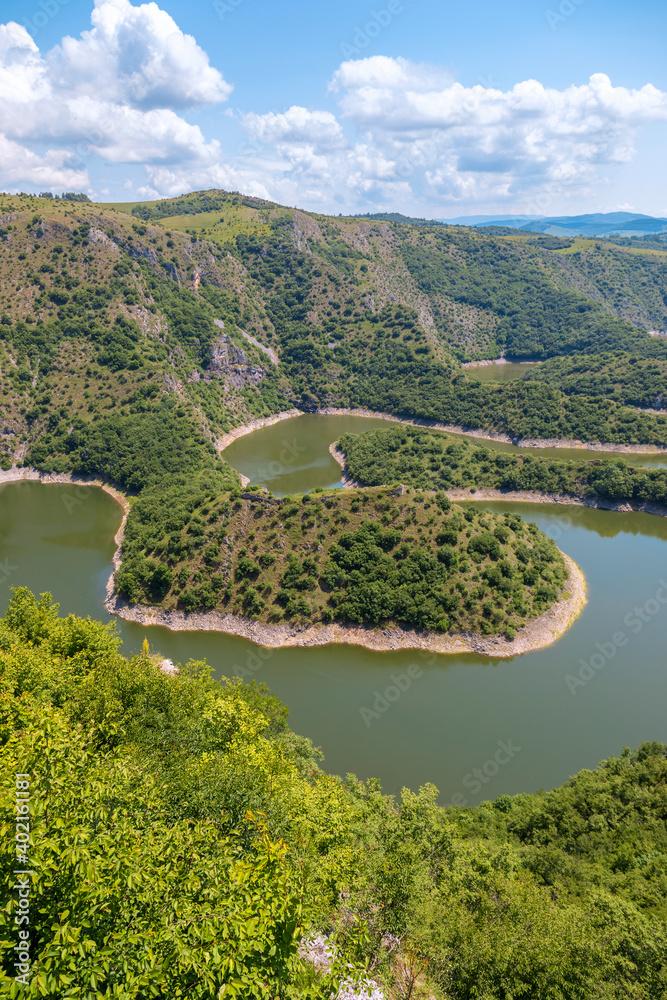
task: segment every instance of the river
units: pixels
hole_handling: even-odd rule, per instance
[[[432,782],[441,790],[441,802],[464,800],[471,805],[504,793],[529,792],[559,784],[571,774],[645,740],[665,740],[667,604],[662,604],[662,579],[667,576],[667,518],[549,505],[484,503],[494,510],[513,510],[538,523],[582,567],[589,585],[589,604],[565,637],[546,650],[500,661],[472,655],[456,656],[382,653],[346,646],[276,650],[260,661],[251,642],[214,633],[177,633],[118,621],[126,653],[138,651],[145,635],[153,649],[176,661],[206,658],[219,676],[262,664],[253,674],[289,705],[291,726],[323,747],[329,772],[379,778],[388,793]],[[121,508],[98,488],[77,493],[72,486],[24,482],[0,486],[0,577],[3,609],[13,585],[25,585],[37,592],[50,590],[64,611],[107,620],[103,600]],[[348,417],[298,417],[237,440],[224,454],[242,472],[255,468],[258,480],[279,493],[337,484],[341,471],[328,453],[328,444],[345,430],[355,431],[373,425],[372,421]]]
[[[502,363],[480,364],[472,364],[465,368],[465,373],[482,381],[493,381],[504,382],[516,380],[520,378],[536,364],[533,362],[500,362]]]

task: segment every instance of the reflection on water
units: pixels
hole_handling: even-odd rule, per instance
[[[667,520],[642,514],[623,514],[556,505],[484,503],[495,510],[514,511],[540,525],[582,567],[588,582],[588,603],[578,621],[556,644],[542,651],[501,661],[473,655],[449,656],[406,651],[381,653],[344,645],[265,651],[242,639],[209,632],[176,633],[118,621],[126,652],[139,651],[145,636],[152,647],[177,662],[206,658],[217,675],[241,675],[267,684],[291,709],[291,725],[323,747],[329,771],[379,777],[388,792],[432,782],[440,788],[443,803],[458,793],[471,804],[500,795],[552,787],[580,769],[645,740],[665,740],[667,607],[662,606],[637,628],[635,610],[651,605],[667,572]],[[102,601],[113,554],[113,536],[122,517],[117,503],[97,489],[70,515],[63,499],[69,487],[23,483],[0,487],[0,592],[4,609],[11,585],[27,585],[36,592],[50,590],[65,611],[108,620]],[[298,466],[283,474],[297,477],[299,490],[314,485],[310,475],[336,482],[336,470],[328,464],[327,444],[342,432],[337,418],[318,418],[327,421],[309,441],[297,434]],[[629,639],[586,683],[572,688],[571,682],[621,628]],[[508,763],[478,789],[469,775],[493,758],[500,740],[514,748]],[[241,440],[252,460],[271,451],[252,436]],[[283,424],[256,433],[294,441],[294,432]]]
[[[341,468],[328,451],[330,444],[345,433],[358,433],[375,428],[386,428],[392,425],[383,419],[348,416],[330,416],[305,414],[299,417],[283,421],[236,440],[224,450],[224,458],[238,471],[249,478],[252,484],[269,487],[275,495],[282,496],[311,490],[318,487],[326,488],[341,484]]]
[[[277,496],[306,491],[319,487],[325,488],[340,484],[340,468],[328,451],[329,445],[344,433],[361,433],[375,428],[388,429],[396,425],[392,422],[375,418],[305,414],[273,425],[236,440],[224,452],[224,458],[236,469],[249,478],[252,484],[269,487]],[[521,448],[504,442],[490,441],[469,435],[453,433],[453,437],[507,453],[528,454],[574,461],[619,460],[643,467],[667,467],[667,454],[643,454],[596,452],[585,449],[547,448]]]

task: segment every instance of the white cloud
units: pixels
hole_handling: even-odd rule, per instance
[[[207,143],[200,128],[187,122],[172,111],[164,109],[142,112],[124,105],[98,101],[88,97],[81,97],[70,101],[55,129],[57,133],[79,137],[78,148],[83,156],[93,153],[112,163],[184,163],[202,161],[209,163],[219,159],[220,151],[218,141]],[[44,124],[42,134],[49,134],[50,127]]]
[[[3,188],[22,188],[26,186],[34,186],[49,190],[53,188],[64,189],[85,189],[90,186],[86,170],[75,169],[67,165],[69,152],[61,150],[49,150],[41,157],[30,150],[0,135],[0,176]]]
[[[309,111],[302,107],[294,106],[281,114],[270,113],[262,115],[248,113],[242,116],[242,122],[248,133],[260,143],[267,144],[272,143],[315,144],[323,148],[335,148],[344,145],[343,128],[332,113],[323,111]]]
[[[454,82],[450,73],[443,68],[422,64],[414,64],[405,59],[382,56],[372,56],[364,59],[345,61],[335,73],[329,85],[329,89],[335,92],[341,91],[390,91],[394,92],[409,91],[428,91],[449,86]]]
[[[0,109],[13,105],[19,106],[33,103],[48,96],[49,88],[39,50],[25,28],[13,22],[0,25]]]
[[[184,109],[226,100],[232,90],[219,71],[210,65],[208,57],[191,36],[182,33],[170,15],[151,2],[135,7],[127,0],[96,0],[92,17],[93,29],[82,33],[79,39],[65,37],[49,56],[52,77],[57,87],[96,97],[101,94],[108,100],[124,103],[143,110],[159,108]]]
[[[23,182],[29,183],[38,169],[41,185],[55,189],[62,186],[64,176],[87,179],[85,165],[94,156],[112,163],[170,164],[210,166],[220,160],[218,141],[207,141],[198,126],[192,125],[177,113],[183,109],[226,100],[232,89],[191,36],[183,34],[170,16],[153,3],[132,6],[128,0],[97,0],[92,16],[93,27],[78,39],[67,37],[55,49],[43,56],[24,27],[12,22],[0,26],[0,128],[17,169],[7,169],[3,180],[19,185],[18,164],[32,165]],[[58,151],[44,151],[45,144],[66,147]]]
[[[328,88],[339,105],[338,112],[296,105],[280,113],[224,112],[219,121],[241,124],[249,140],[229,156],[218,140],[187,120],[187,110],[227,100],[232,89],[204,51],[154,2],[133,5],[129,0],[95,0],[91,29],[42,54],[26,30],[15,22],[0,26],[0,182],[6,186],[89,187],[87,172],[97,163],[144,165],[147,177],[139,196],[168,196],[203,187],[234,188],[282,202],[338,211],[388,208],[434,216],[448,206],[477,203],[528,211],[600,191],[614,167],[633,160],[635,134],[642,125],[667,122],[667,95],[649,84],[638,89],[615,87],[605,74],[594,74],[588,82],[558,90],[534,80],[521,81],[506,92],[492,85],[463,86],[444,68],[381,56],[342,62]]]
[[[203,190],[213,188],[242,191],[243,193],[270,200],[274,197],[261,174],[256,170],[240,168],[221,162],[208,165],[194,164],[190,166],[151,166],[146,169],[150,184],[137,190],[138,195],[143,198],[171,197],[194,190]]]
[[[667,95],[650,84],[636,90],[613,86],[606,74],[594,74],[586,84],[555,90],[534,80],[522,81],[508,91],[480,85],[467,88],[452,80],[445,70],[382,56],[344,62],[334,75],[329,89],[338,95],[341,111],[340,123],[331,115],[321,138],[316,127],[317,113],[294,107],[282,115],[245,116],[244,124],[250,133],[273,145],[266,152],[267,165],[277,159],[280,176],[325,191],[329,185],[359,206],[370,199],[389,206],[398,191],[409,190],[409,202],[423,211],[459,202],[489,201],[504,203],[544,196],[568,198],[592,191],[599,182],[599,169],[630,161],[634,156],[633,138],[638,128],[650,122],[667,122]],[[350,138],[343,144],[337,127],[344,123]],[[288,126],[295,119],[302,120],[301,134]]]

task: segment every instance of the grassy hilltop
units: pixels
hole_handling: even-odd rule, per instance
[[[260,493],[211,497],[189,511],[174,495],[159,516],[148,495],[135,503],[124,543],[123,567],[116,586],[129,600],[188,610],[220,610],[271,623],[284,621],[301,625],[334,622],[393,625],[442,632],[515,635],[517,628],[546,610],[556,600],[568,572],[553,541],[519,517],[488,514],[451,505],[443,493],[402,492],[401,488],[339,491],[332,495],[315,494],[277,500]]]

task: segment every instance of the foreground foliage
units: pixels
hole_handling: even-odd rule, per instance
[[[204,664],[189,663],[174,678],[159,671],[159,658],[147,653],[125,660],[111,627],[75,618],[59,618],[49,599],[18,590],[0,628],[0,768],[2,772],[1,838],[5,903],[0,911],[3,995],[88,1000],[111,996],[126,1000],[163,996],[216,1000],[223,996],[278,998],[361,997],[361,982],[384,998],[580,1000],[660,1000],[667,995],[667,747],[654,743],[628,750],[546,794],[504,796],[474,808],[438,807],[436,789],[404,790],[400,802],[383,795],[376,783],[330,777],[318,768],[318,751],[287,729],[284,708],[265,690],[231,681],[214,682]],[[31,775],[31,977],[27,988],[13,980],[16,896],[12,878],[15,773]]]

